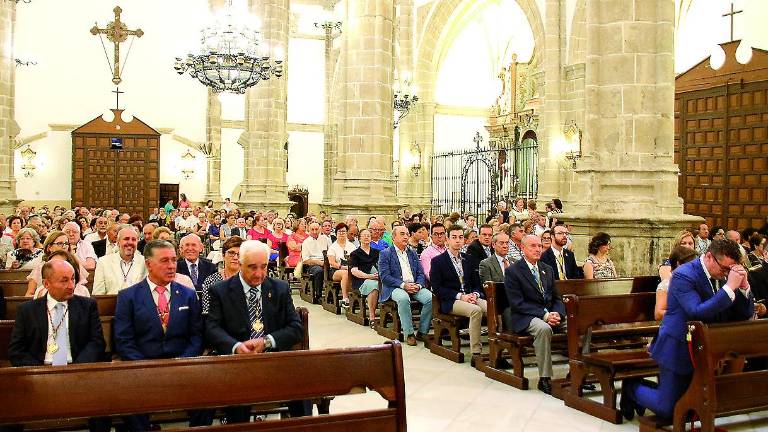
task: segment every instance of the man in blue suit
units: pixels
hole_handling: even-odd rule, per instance
[[[148,273],[147,278],[140,282],[119,292],[117,299],[114,321],[114,336],[116,353],[124,360],[162,359],[199,356],[203,351],[203,332],[200,305],[194,290],[172,281],[176,274],[176,254],[174,246],[166,241],[156,240],[148,243],[145,248],[145,261]],[[147,415],[135,415],[124,419],[129,430],[135,431],[149,430],[149,419]],[[198,426],[197,412],[191,412],[190,426]]]
[[[393,230],[392,237],[393,245],[380,252],[378,269],[382,285],[382,289],[379,300],[381,302],[391,299],[397,303],[400,322],[408,345],[416,346],[417,337],[423,339],[429,330],[432,317],[432,293],[424,287],[426,283],[424,273],[418,258],[414,251],[407,248],[408,240],[408,229],[403,226],[398,226]],[[423,305],[421,310],[419,330],[418,336],[414,331],[410,301],[412,297]]]
[[[551,355],[551,339],[554,332],[562,329],[566,314],[563,302],[555,288],[554,279],[554,270],[546,264],[540,261],[542,250],[541,238],[535,235],[529,235],[523,238],[522,245],[523,257],[505,270],[504,286],[511,312],[511,330],[517,333],[525,332],[534,337],[534,348],[539,374],[538,390],[551,395],[552,360]]]
[[[624,380],[620,409],[625,418],[632,420],[635,410],[641,415],[647,407],[661,417],[670,418],[673,414],[675,404],[687,389],[692,377],[693,369],[686,339],[688,321],[696,320],[708,323],[747,320],[752,316],[754,304],[747,278],[747,271],[740,265],[741,253],[738,243],[728,240],[713,240],[703,256],[679,267],[674,271],[669,285],[667,310],[651,349],[651,355],[659,365],[660,371],[658,387],[646,385],[637,380]]]
[[[487,304],[477,270],[479,265],[473,256],[459,252],[464,243],[464,232],[462,226],[454,225],[449,229],[448,250],[432,259],[430,270],[430,279],[433,290],[439,301],[441,313],[465,316],[469,318],[469,329],[470,345],[472,356],[471,362],[473,366],[481,354],[482,344],[480,339],[482,319],[483,315],[487,313]]]

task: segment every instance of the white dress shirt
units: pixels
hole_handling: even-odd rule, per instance
[[[90,242],[84,240],[80,240],[77,244],[76,251],[76,256],[81,263],[85,263],[88,258],[92,258],[95,263],[98,259],[93,247]]]
[[[153,282],[147,277],[146,280],[149,286],[152,297],[154,302],[157,307],[159,298],[159,293],[155,290],[158,285]],[[164,288],[166,289],[163,294],[166,299],[170,309],[171,296],[170,289],[170,283]]]
[[[46,348],[45,352],[44,363],[48,365],[52,364],[53,358],[53,354],[47,351],[47,347],[56,341],[53,336],[53,328],[51,324],[51,318],[48,318],[48,314],[46,314],[46,319],[48,323],[48,336],[46,342]],[[55,307],[58,303],[62,303],[64,306],[66,311],[68,310],[68,301],[61,302],[57,301],[49,295],[46,295],[47,300],[46,305],[50,317],[55,317]],[[71,320],[68,311],[64,316],[67,321],[65,334],[68,340],[69,339],[68,328],[69,330]],[[72,364],[71,348],[67,354],[67,362]],[[65,327],[61,326],[58,331],[63,331]],[[60,349],[64,349],[66,347],[59,347]],[[53,324],[59,324],[57,321]]]
[[[410,267],[410,265],[406,251],[408,249],[401,251],[399,248],[395,247],[395,249],[401,268],[403,284],[400,288],[404,288],[404,284],[409,283],[415,282],[413,273]]]

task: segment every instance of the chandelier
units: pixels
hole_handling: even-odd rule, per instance
[[[221,15],[212,25],[201,30],[201,48],[198,54],[189,53],[184,59],[177,57],[174,68],[178,74],[182,75],[186,72],[217,93],[225,92],[241,94],[262,80],[267,80],[274,76],[279,79],[283,74],[283,58],[272,59],[268,54],[268,48],[262,40],[260,32],[235,17],[231,0]]]
[[[410,109],[419,99],[416,93],[415,87],[412,87],[409,80],[405,80],[402,85],[396,83],[393,101],[393,105],[396,117],[393,124],[393,128],[397,129],[401,120],[409,114]]]

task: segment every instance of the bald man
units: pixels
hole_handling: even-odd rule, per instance
[[[75,222],[69,222],[63,226],[63,232],[67,235],[70,246],[70,251],[77,257],[79,261],[89,272],[94,270],[98,258],[91,243],[81,239],[81,230],[79,225]]]
[[[117,237],[118,253],[105,255],[99,259],[94,278],[92,295],[115,295],[121,290],[136,284],[146,277],[147,272],[143,256],[137,251],[138,233],[134,226],[128,225],[122,225],[118,231]]]
[[[206,278],[212,274],[217,272],[217,266],[210,261],[199,256],[203,250],[203,245],[198,235],[194,234],[188,234],[181,239],[180,248],[182,258],[177,261],[177,267],[176,272],[187,276],[191,279],[199,299],[201,299],[202,293],[202,285]]]
[[[553,333],[563,329],[566,315],[563,302],[555,288],[554,279],[555,271],[548,265],[540,261],[542,250],[541,238],[534,235],[528,235],[522,238],[523,258],[507,268],[504,279],[504,286],[511,313],[511,330],[517,333],[526,332],[534,337],[534,347],[539,373],[538,389],[547,394],[551,394],[552,362],[551,357],[551,340]]]

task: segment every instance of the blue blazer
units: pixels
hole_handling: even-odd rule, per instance
[[[511,311],[512,330],[519,333],[525,331],[534,317],[542,319],[546,312],[558,312],[561,317],[561,322],[565,322],[566,316],[564,305],[559,294],[555,289],[554,278],[555,271],[542,261],[537,262],[544,292],[543,296],[526,261],[521,259],[508,267],[505,272],[504,286]]]
[[[688,321],[697,320],[709,323],[745,320],[753,315],[753,298],[748,298],[737,290],[733,303],[726,291],[721,289],[714,295],[709,279],[707,278],[700,260],[696,259],[677,268],[673,273],[669,285],[667,311],[664,316],[658,334],[651,348],[651,354],[661,367],[681,375],[691,374],[693,369],[689,355],[686,338]]]
[[[396,251],[396,247],[393,245],[381,251],[379,255],[379,263],[378,267],[380,278],[382,282],[382,291],[380,294],[379,301],[385,301],[390,299],[392,291],[400,286],[403,282],[400,264]],[[424,273],[417,255],[413,250],[406,248],[406,252],[414,278],[414,282],[423,287],[427,286]]]
[[[450,252],[446,251],[436,256],[431,260],[430,275],[430,282],[433,291],[439,300],[441,313],[447,314],[451,312],[457,295],[461,290],[460,280],[450,256]],[[461,253],[462,267],[464,275],[465,289],[466,295],[476,291],[482,299],[486,297],[481,286],[478,272],[476,270],[479,265],[471,255]]]
[[[118,292],[114,321],[114,332],[115,350],[123,360],[155,359],[198,356],[203,352],[203,332],[201,310],[195,291],[173,281],[170,286],[171,297],[169,323],[164,333],[162,327],[147,279]]]

